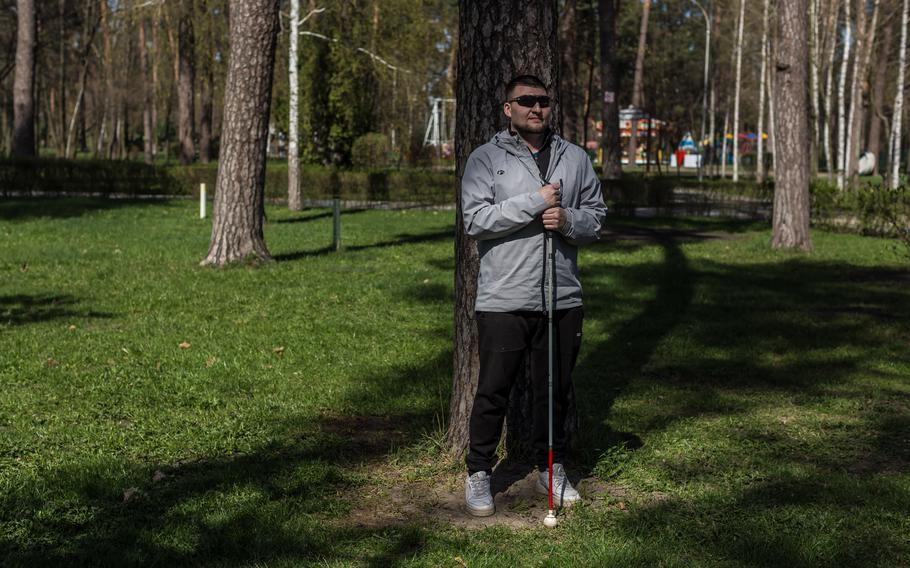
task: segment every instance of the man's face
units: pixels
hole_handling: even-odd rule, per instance
[[[518,85],[509,96],[510,102],[504,103],[504,112],[511,122],[512,129],[520,133],[524,132],[537,134],[545,131],[549,123],[551,111],[550,106],[542,107],[538,102],[529,108],[518,103],[515,99],[526,95],[537,96],[546,96],[547,92],[544,88],[530,86]]]

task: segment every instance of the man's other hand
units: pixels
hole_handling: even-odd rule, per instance
[[[555,182],[550,184],[545,185],[539,189],[539,193],[544,199],[548,208],[559,207],[561,203],[560,182]]]
[[[562,229],[566,223],[567,217],[565,209],[558,207],[553,207],[544,211],[542,217],[544,228],[551,231],[558,231]]]

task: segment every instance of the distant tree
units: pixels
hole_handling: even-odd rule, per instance
[[[562,132],[564,137],[572,142],[584,144],[579,126],[579,112],[581,108],[577,78],[578,63],[580,52],[578,48],[579,26],[577,15],[577,0],[565,0],[559,23],[560,52],[561,53],[559,95],[562,102],[563,117]]]
[[[907,28],[910,17],[910,0],[903,0],[901,15],[901,33],[899,46],[899,55],[898,76],[893,111],[889,162],[890,170],[889,187],[896,189],[900,184],[899,174],[902,132],[902,120],[904,97],[904,89],[906,58]]]
[[[809,164],[808,95],[807,86],[809,57],[808,42],[807,0],[789,0],[779,3],[777,17],[778,43],[776,55],[775,97],[776,129],[774,138],[776,146],[775,190],[773,212],[772,247],[811,250],[812,246],[809,224]]]
[[[609,180],[618,180],[621,176],[621,144],[619,124],[619,71],[616,59],[616,18],[619,0],[599,0],[599,13],[601,88],[600,97],[602,101],[602,142],[603,154],[602,175]]]
[[[460,196],[460,182],[467,159],[473,149],[489,140],[492,135],[505,125],[502,109],[506,83],[519,72],[537,75],[555,93],[558,84],[557,5],[555,1],[528,3],[517,3],[512,0],[464,0],[460,3],[458,60],[456,92],[459,103],[456,125],[455,149],[458,186],[456,196]],[[474,310],[478,261],[476,243],[466,236],[461,221],[461,201],[456,197],[456,235],[454,365],[453,382],[447,443],[455,454],[463,455],[468,443],[468,422],[478,377],[478,341]],[[509,410],[507,442],[528,432],[530,416],[521,416],[520,407]],[[553,109],[554,123],[559,124],[559,105]],[[526,398],[520,393],[513,393],[512,400],[519,401]]]
[[[222,265],[250,258],[270,260],[263,236],[265,166],[269,115],[279,12],[279,0],[230,0],[230,57],[224,104],[224,122],[216,185],[213,224],[210,249],[202,265]]]
[[[16,0],[17,16],[17,34],[15,72],[13,91],[14,120],[12,154],[16,156],[32,156],[36,155],[35,124],[35,81],[37,20],[34,0]]]
[[[736,69],[734,101],[733,140],[733,181],[736,182],[739,178],[739,148],[740,98],[742,82],[741,77],[745,12],[745,0],[740,0],[740,10],[738,22],[738,29],[735,47],[736,53]]]
[[[192,5],[182,5],[178,19],[177,60],[178,71],[177,75],[178,111],[178,137],[180,145],[180,157],[181,163],[186,164],[192,163],[195,157],[195,36]]]
[[[644,62],[647,49],[649,16],[651,4],[651,0],[642,0],[642,12],[638,42],[638,48],[635,63],[631,106],[638,109],[644,106],[643,82],[644,78]],[[636,162],[637,148],[637,137],[638,123],[634,118],[631,122],[630,136],[628,145],[629,165],[634,166]],[[650,161],[650,155],[646,160]]]

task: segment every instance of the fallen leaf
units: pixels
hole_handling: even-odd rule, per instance
[[[280,347],[275,347],[273,350],[273,352],[279,355],[279,356],[282,355],[285,349],[285,347],[283,346],[278,346]]]
[[[122,501],[125,503],[128,502],[139,494],[139,489],[135,487],[127,488],[123,493],[123,497]]]
[[[167,477],[168,476],[161,471],[160,470],[156,470],[153,476],[152,481],[156,483],[161,481]]]
[[[20,268],[20,271],[24,273],[28,271],[28,263],[23,263]]]
[[[179,348],[184,349],[188,349],[191,345],[189,342],[183,341],[178,346]]]
[[[621,510],[626,510],[627,508],[625,503],[621,501],[618,504],[618,508]]]
[[[427,278],[423,280],[423,284],[426,284],[430,282],[430,280],[431,279]]]
[[[71,324],[72,325],[69,325],[67,329],[70,331],[74,331],[78,328],[76,326]]]
[[[464,568],[467,568],[467,564],[461,556],[456,556],[455,558],[454,556],[454,561]]]
[[[218,361],[217,357],[212,356],[207,359],[205,364],[206,368],[210,368]]]
[[[59,361],[53,358],[48,358],[45,362],[47,366],[52,367],[58,366],[60,363]]]

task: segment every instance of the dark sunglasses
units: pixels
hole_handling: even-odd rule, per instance
[[[517,102],[521,107],[532,108],[537,104],[539,104],[541,108],[546,108],[550,106],[550,97],[546,95],[540,96],[525,95],[506,101],[510,103]]]

